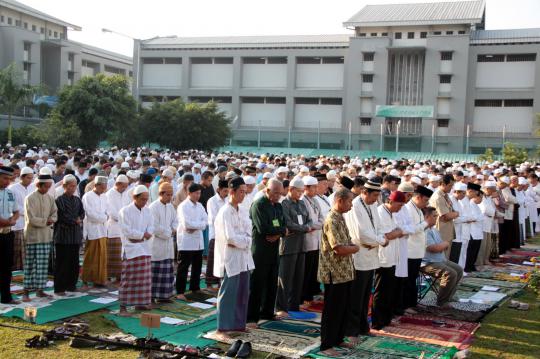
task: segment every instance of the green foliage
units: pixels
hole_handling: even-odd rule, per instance
[[[14,62],[5,68],[0,70],[0,110],[8,115],[7,143],[12,143],[12,117],[16,110],[22,106],[31,103],[32,96],[39,91],[39,87],[24,84],[22,72]]]
[[[488,162],[490,163],[494,161],[494,153],[492,149],[491,148],[487,148],[484,154],[478,156],[478,160],[482,162]]]
[[[205,104],[189,103],[185,103],[180,100],[176,100],[164,103],[154,103],[150,109],[143,111],[141,118],[141,128],[145,141],[152,143],[157,143],[162,146],[173,149],[187,149],[191,148],[204,149],[210,149],[225,145],[230,135],[229,120],[224,113],[219,111],[216,103],[212,102]]]
[[[514,143],[507,142],[504,146],[502,150],[503,162],[509,165],[514,165],[525,162],[529,156],[527,150],[522,148],[517,147]]]
[[[100,141],[108,141],[120,146],[130,146],[139,144],[139,125],[136,101],[129,92],[127,79],[121,75],[109,76],[99,74],[92,77],[84,77],[73,86],[66,86],[60,91],[58,105],[49,115],[47,125],[50,134],[68,127],[64,133],[66,137],[58,141],[63,143],[71,135],[76,135],[68,144],[89,148],[96,147]]]
[[[43,144],[44,137],[38,127],[33,125],[29,125],[18,128],[12,128],[12,145],[18,145],[25,144],[29,146],[37,146]],[[0,132],[0,138],[7,138],[8,130],[7,128]]]
[[[58,112],[54,111],[39,125],[39,130],[42,140],[41,142],[50,146],[61,147],[73,146],[81,143],[82,132],[73,120],[65,120]]]

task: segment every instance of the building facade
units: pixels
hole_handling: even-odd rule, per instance
[[[54,94],[65,85],[72,85],[82,77],[99,73],[124,75],[128,77],[132,77],[132,59],[126,56],[77,42],[68,39],[68,30],[81,31],[80,27],[56,18],[13,0],[0,0],[0,69],[14,62],[23,72],[23,79],[27,84],[44,86],[50,94]]]

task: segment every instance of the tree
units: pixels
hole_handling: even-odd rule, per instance
[[[229,120],[224,112],[219,111],[217,104],[213,101],[205,104],[191,103],[185,103],[180,100],[175,100],[164,103],[154,103],[151,108],[147,110],[143,110],[141,121],[142,133],[146,141],[158,144],[162,146],[174,149],[183,149],[194,148],[206,150],[225,145],[230,135]]]
[[[491,148],[487,148],[484,154],[478,156],[478,160],[484,162],[488,162],[490,163],[494,161],[494,153],[492,149]]]
[[[121,75],[107,76],[99,74],[92,77],[85,77],[72,86],[66,86],[60,91],[58,105],[48,116],[50,120],[47,125],[61,130],[64,123],[69,127],[69,131],[64,133],[66,136],[68,132],[75,134],[79,131],[80,135],[72,140],[70,145],[78,145],[85,148],[94,148],[102,141],[107,141],[116,145],[125,147],[139,144],[139,124],[136,101],[129,92],[127,79]]]
[[[51,146],[60,147],[64,148],[68,146],[79,145],[81,142],[82,131],[73,120],[66,120],[57,112],[53,111],[53,113],[49,116],[38,126],[38,130],[41,136],[41,142]]]
[[[32,96],[39,91],[39,87],[24,84],[22,73],[15,63],[12,63],[0,71],[0,106],[5,113],[7,113],[8,121],[7,140],[8,144],[12,144],[12,117],[16,110],[22,106],[31,103]]]
[[[513,143],[507,142],[504,146],[502,150],[503,162],[511,166],[525,162],[528,158],[528,153],[526,149],[520,148]]]

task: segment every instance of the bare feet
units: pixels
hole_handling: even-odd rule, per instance
[[[230,336],[225,332],[220,331],[216,331],[216,337],[220,340],[225,340],[230,339]]]
[[[321,352],[324,356],[331,357],[339,357],[342,355],[339,352],[332,348],[326,350]]]
[[[183,300],[183,301],[187,301],[187,299],[184,294],[178,294],[176,297],[176,299]]]
[[[22,298],[22,302],[30,302],[31,300],[28,294],[23,294]]]
[[[80,291],[87,291],[91,288],[85,283],[81,286]]]
[[[247,328],[252,329],[257,329],[258,327],[257,323],[250,322],[252,323],[247,323],[246,326]]]
[[[6,304],[12,305],[16,305],[21,304],[21,301],[15,300],[14,299],[12,300],[8,303]]]
[[[126,307],[121,306],[118,315],[124,317],[128,317],[132,316],[131,313],[128,312],[126,308]]]
[[[40,298],[52,298],[52,296],[48,294],[46,294],[43,290],[39,290],[36,292],[36,296]]]
[[[357,345],[358,343],[358,337],[354,337],[350,336],[352,337],[347,337],[348,341],[348,343],[352,345],[353,347]],[[347,344],[346,342],[345,344]]]
[[[55,295],[60,296],[66,296],[66,292],[55,292]]]
[[[285,311],[279,311],[275,313],[275,318],[276,320],[280,320],[285,319],[289,317],[289,314]]]
[[[148,305],[144,306],[135,306],[135,310],[142,311],[147,310],[151,310],[153,309],[152,305]]]
[[[355,344],[348,342],[342,342],[339,346],[343,348],[346,348],[351,349],[355,347]]]

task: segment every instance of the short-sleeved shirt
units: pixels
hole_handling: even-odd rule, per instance
[[[355,273],[352,255],[342,256],[338,256],[334,251],[335,247],[342,246],[352,245],[351,239],[344,219],[342,214],[336,211],[332,210],[325,220],[321,240],[319,259],[318,280],[325,284],[339,284],[354,280]]]
[[[443,241],[438,230],[434,228],[430,228],[426,230],[426,246],[435,245],[442,243]],[[446,258],[443,251],[438,253],[430,252],[427,249],[423,260],[429,263],[438,263],[445,262]]]
[[[13,213],[19,211],[19,209],[15,197],[14,193],[9,189],[5,188],[6,189],[0,189],[0,218],[7,219],[11,217]]]

